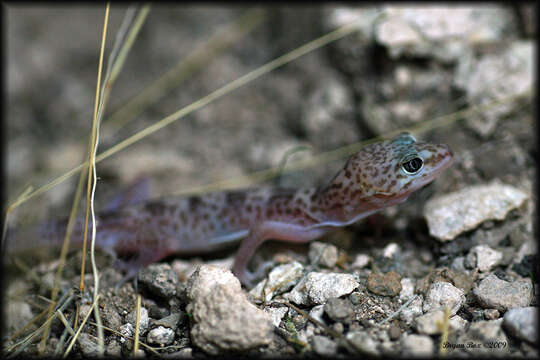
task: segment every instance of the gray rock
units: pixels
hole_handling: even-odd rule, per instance
[[[106,345],[105,352],[105,354],[110,357],[117,357],[117,358],[121,357],[122,353],[121,352],[122,350],[121,345],[117,340],[113,339]]]
[[[334,245],[326,243],[318,242],[311,242],[310,245],[308,255],[311,264],[316,265],[320,265],[325,267],[330,268],[334,267],[337,262],[338,258],[338,249]]]
[[[177,284],[178,282],[178,274],[173,270],[169,264],[166,263],[153,264],[139,271],[138,280],[140,284],[148,289],[153,294],[166,299],[170,298],[176,295]]]
[[[363,331],[352,331],[346,334],[346,338],[359,350],[369,355],[377,355],[380,353],[377,349],[377,343],[367,332]]]
[[[87,333],[80,333],[78,338],[77,338],[81,351],[84,355],[84,356],[91,357],[98,357],[99,355],[99,349],[97,341],[97,339]]]
[[[130,323],[126,323],[120,327],[120,334],[124,336],[121,336],[120,338],[120,342],[122,343],[126,343],[124,342],[128,341],[127,337],[133,337],[135,330],[134,326]]]
[[[330,298],[324,305],[324,310],[329,317],[333,320],[337,322],[346,322],[351,321],[354,314],[354,309],[349,299]]]
[[[483,185],[470,186],[456,192],[432,199],[427,202],[424,211],[424,216],[428,224],[430,234],[441,241],[453,240],[456,236],[466,231],[471,230],[478,226],[482,222],[493,219],[498,220],[503,220],[509,211],[519,207],[528,199],[528,195],[524,192],[514,187],[500,183],[496,180],[489,184]]]
[[[181,322],[184,316],[184,313],[180,312],[175,312],[161,319],[153,321],[153,326],[161,326],[169,328],[173,330],[176,330]]]
[[[243,351],[260,346],[269,344],[273,329],[272,316],[256,307],[248,301],[237,278],[228,270],[214,266],[202,265],[192,274],[187,283],[186,292],[188,303],[186,310],[192,314],[193,325],[191,329],[191,336],[193,343],[209,354],[214,355],[229,351]]]
[[[500,252],[493,249],[486,245],[477,245],[471,249],[469,253],[466,258],[466,264],[471,268],[477,268],[481,272],[485,272],[489,271],[494,267],[500,264],[503,258],[503,254]]]
[[[352,293],[351,292],[360,285],[351,274],[311,272],[296,285],[290,293],[284,295],[285,298],[299,305],[307,305],[324,304],[329,299]]]
[[[429,336],[423,335],[410,335],[402,337],[401,343],[403,350],[403,354],[411,356],[433,356],[434,346],[433,340]]]
[[[25,302],[19,301],[13,301],[9,302],[5,301],[7,306],[5,310],[4,315],[7,320],[6,324],[9,331],[15,331],[21,328],[31,320],[34,316],[34,315],[29,304]]]
[[[446,282],[434,282],[429,287],[423,306],[423,311],[427,312],[448,307],[450,311],[451,316],[455,315],[465,301],[464,291]]]
[[[259,299],[268,302],[276,295],[280,294],[287,291],[297,283],[302,276],[305,268],[296,260],[291,263],[280,265],[274,268],[268,275],[267,279],[261,281],[249,292],[255,299]]]
[[[478,286],[473,289],[473,293],[482,307],[487,308],[493,308],[502,311],[512,308],[525,307],[531,303],[533,296],[533,287],[530,279],[520,280],[512,282],[505,281],[500,279],[495,275],[491,274],[481,281]]]
[[[158,326],[148,332],[147,339],[147,343],[163,346],[167,345],[173,342],[175,333],[171,328],[164,327],[162,326]]]
[[[503,318],[503,326],[509,334],[531,343],[535,343],[538,337],[538,307],[525,307],[523,308],[514,308],[507,311]]]
[[[496,101],[503,101],[509,98],[526,94],[531,91],[534,81],[534,51],[535,46],[532,41],[515,41],[500,53],[491,53],[478,57],[472,54],[467,54],[460,59],[455,78],[455,85],[465,90],[469,104],[485,104]],[[497,106],[488,107],[467,118],[466,124],[481,136],[488,136],[494,132],[500,119],[515,110],[519,105],[519,101],[507,101]],[[504,75],[504,81],[500,80]]]
[[[337,344],[332,340],[324,336],[316,335],[311,338],[311,345],[315,353],[321,356],[334,356],[337,352]]]
[[[149,322],[149,318],[147,309],[141,306],[140,311],[140,316],[139,323],[140,331],[141,335],[145,334],[148,329]],[[132,311],[127,315],[126,320],[134,327],[132,328],[136,328],[136,309]]]

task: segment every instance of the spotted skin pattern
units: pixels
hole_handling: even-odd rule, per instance
[[[210,252],[241,241],[232,271],[245,285],[251,286],[256,276],[247,271],[248,262],[258,247],[267,239],[272,239],[293,242],[307,242],[319,237],[333,228],[351,224],[381,209],[405,201],[411,193],[432,181],[452,162],[452,153],[446,145],[418,142],[409,133],[403,133],[393,139],[366,146],[349,158],[343,169],[323,188],[294,189],[280,188],[262,188],[210,193],[199,196],[180,197],[144,202],[98,214],[97,246],[120,259],[130,259],[116,262],[132,276],[141,267],[160,260],[171,254],[198,254]],[[43,244],[59,243],[66,221],[43,227],[39,232],[39,242]],[[78,221],[75,226],[74,239],[82,239],[82,221]]]

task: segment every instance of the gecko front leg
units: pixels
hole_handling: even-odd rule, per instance
[[[247,237],[243,240],[240,247],[237,252],[232,270],[233,274],[238,277],[242,284],[250,288],[254,286],[254,282],[261,274],[262,270],[252,273],[247,270],[247,266],[258,247],[265,241],[269,239],[279,240],[291,242],[304,243],[317,238],[324,234],[327,231],[323,228],[309,229],[305,227],[297,225],[274,221],[265,221],[254,226]]]

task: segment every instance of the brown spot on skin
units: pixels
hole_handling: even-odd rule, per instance
[[[394,187],[397,183],[397,180],[395,179],[393,179],[390,184],[390,187]]]
[[[167,208],[166,205],[161,202],[157,201],[152,201],[154,202],[147,202],[144,206],[145,210],[146,210],[153,216],[158,216],[163,214]],[[103,214],[102,217],[103,219]]]
[[[209,214],[208,213],[204,213],[202,216],[204,220],[208,220],[209,218]]]
[[[226,194],[226,201],[227,205],[234,207],[237,207],[243,205],[247,197],[245,191],[228,191]]]
[[[246,205],[246,210],[247,212],[251,212],[252,211],[252,207],[251,204],[247,204],[249,205]]]
[[[315,193],[311,195],[310,200],[312,202],[314,202],[315,201],[317,197],[317,193]]]
[[[289,215],[291,214],[291,209],[289,208],[288,207],[285,211],[286,214]]]
[[[180,218],[183,224],[186,224],[187,220],[187,216],[186,216],[185,212],[182,211],[180,214]]]
[[[383,173],[384,175],[388,174],[391,168],[391,165],[387,165],[387,166],[383,168]]]
[[[274,213],[273,209],[269,209],[271,208],[267,209],[266,214],[266,215],[268,218],[272,217]]]
[[[346,175],[344,176],[348,179],[350,179],[352,175],[350,171],[348,170],[346,170],[344,175]]]
[[[192,212],[198,210],[196,209],[202,205],[202,201],[200,196],[190,196],[188,199],[188,207]]]
[[[208,227],[210,231],[214,231],[215,229],[215,227],[213,223],[209,223]]]

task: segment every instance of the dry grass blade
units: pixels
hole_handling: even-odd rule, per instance
[[[442,333],[440,341],[439,350],[439,354],[442,356],[446,355],[447,349],[445,345],[447,343],[449,332],[450,308],[446,307],[444,309],[444,318],[442,326]]]
[[[56,312],[47,318],[47,319],[40,327],[30,334],[24,339],[16,343],[9,347],[6,351],[9,357],[16,356],[26,348],[29,344],[31,340],[49,327],[51,323],[56,317],[57,313]],[[71,290],[66,294],[70,294],[67,298],[58,309],[61,312],[70,304],[74,297]],[[14,351],[17,347],[18,349]]]
[[[141,295],[137,293],[136,313],[136,320],[135,337],[133,351],[133,356],[136,356],[139,348],[139,343],[140,325],[140,321],[141,301]]]
[[[83,320],[80,326],[79,326],[75,335],[70,342],[66,351],[63,355],[65,359],[69,354],[70,353],[73,346],[84,326],[88,320],[88,319],[93,312],[92,310],[95,308],[98,302],[99,298],[99,293],[98,296],[94,298],[94,300],[91,309]]]

